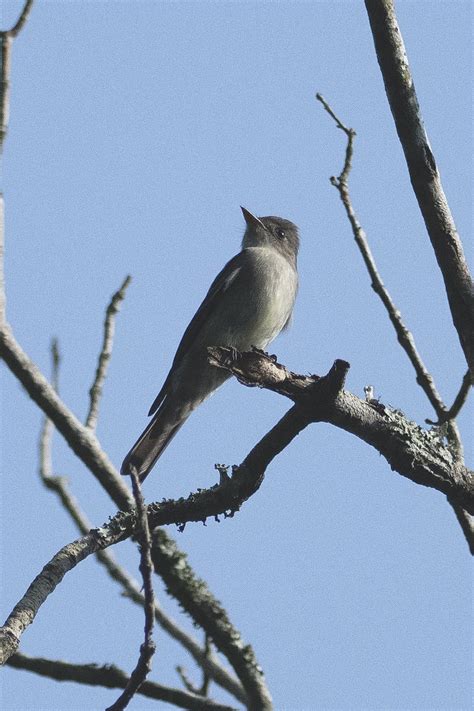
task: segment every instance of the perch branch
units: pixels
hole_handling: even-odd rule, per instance
[[[329,400],[318,396],[318,390],[321,386],[320,379],[315,376],[302,376],[292,373],[274,359],[259,351],[237,354],[233,363],[230,348],[209,348],[212,363],[226,369],[237,377],[243,384],[260,386],[286,396],[299,404],[310,421],[325,421],[358,437],[376,449],[385,457],[392,469],[416,483],[437,489],[461,505],[470,513],[474,513],[474,483],[471,472],[453,454],[450,448],[445,446],[436,430],[428,431],[408,419],[400,412],[380,404],[365,401],[346,391],[341,391],[335,399]]]
[[[378,403],[368,403],[342,389],[349,365],[343,361],[336,361],[327,376],[297,376],[260,351],[240,354],[225,348],[210,348],[210,361],[236,375],[242,383],[268,388],[297,402],[250,452],[240,466],[233,469],[231,477],[222,477],[219,485],[190,495],[187,499],[150,504],[147,509],[150,529],[173,523],[205,520],[208,516],[231,515],[261,486],[267,465],[310,423],[324,421],[350,432],[377,449],[387,460],[392,468],[416,483],[434,488],[446,494],[453,505],[461,506],[470,514],[474,514],[474,484],[472,473],[453,457],[449,448],[444,446],[437,433],[424,430],[397,411]],[[136,525],[136,511],[118,513],[108,524],[61,549],[33,582],[23,598],[15,607],[2,630],[3,661],[17,649],[22,632],[33,620],[39,608],[67,572],[87,556],[134,535]],[[185,594],[192,598],[186,608],[197,622],[209,633],[217,647],[228,657],[249,697],[249,705],[255,701],[255,689],[248,683],[246,661],[241,655],[242,643],[232,650],[233,637],[228,634],[223,645],[220,636],[222,630],[211,628],[213,615],[203,621],[202,610],[192,611],[193,585],[185,586]],[[155,567],[166,582],[172,594],[176,594],[166,576],[162,559],[174,543],[166,539],[163,531],[154,531],[152,556]],[[176,585],[183,585],[180,573],[182,564],[178,561],[172,572]]]

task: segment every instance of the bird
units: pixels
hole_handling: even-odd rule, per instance
[[[225,346],[243,352],[252,348],[265,349],[290,323],[298,288],[297,258],[299,247],[298,227],[289,220],[274,216],[257,217],[245,208],[241,207],[246,225],[240,252],[227,263],[212,283],[205,297],[185,331],[178,347],[170,370],[148,413],[153,418],[125,457],[121,469],[122,475],[130,475],[132,466],[140,481],[144,481],[162,453],[192,412],[232,375],[228,371],[209,364],[207,348],[211,346]]]

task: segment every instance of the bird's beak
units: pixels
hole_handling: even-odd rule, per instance
[[[254,228],[260,227],[265,230],[265,226],[258,217],[257,217],[241,205],[241,209],[245,220],[248,226]]]

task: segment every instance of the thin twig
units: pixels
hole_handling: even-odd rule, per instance
[[[53,474],[51,444],[54,426],[51,420],[46,416],[44,416],[39,441],[39,470],[42,481],[49,488],[51,488],[51,480],[54,479]],[[57,394],[58,393],[60,356],[58,343],[57,339],[53,339],[51,344],[52,375],[51,380],[52,386]]]
[[[202,684],[198,692],[201,696],[207,697],[208,695],[210,683],[211,679],[209,673],[204,668],[203,675],[203,679]],[[205,648],[206,656],[210,659],[212,651],[211,639],[210,635],[207,632],[205,635]]]
[[[195,686],[191,681],[187,675],[186,669],[183,666],[179,665],[176,670],[181,680],[187,691],[200,696],[206,697],[208,696],[209,686],[211,679],[210,675],[206,669],[203,670],[203,679],[200,687]],[[205,634],[205,652],[207,658],[211,658],[212,654],[211,639],[207,631]]]
[[[9,111],[9,88],[11,64],[11,53],[12,41],[19,34],[26,22],[30,13],[34,0],[27,0],[21,13],[16,23],[11,29],[0,32],[1,77],[0,78],[0,149],[1,149],[8,129]]]
[[[353,148],[354,138],[356,134],[354,130],[345,126],[340,120],[319,92],[316,97],[335,121],[338,127],[343,130],[347,137],[346,155],[342,172],[338,177],[332,176],[331,181],[338,191],[350,222],[355,240],[371,278],[371,286],[384,305],[396,332],[398,340],[407,355],[415,370],[417,382],[426,394],[438,417],[442,417],[448,411],[438,392],[433,379],[424,364],[417,350],[413,336],[405,326],[400,312],[394,303],[380,276],[368,243],[366,235],[359,222],[353,208],[348,187],[348,177],[352,166]]]
[[[99,410],[99,405],[103,386],[107,373],[108,366],[112,352],[113,342],[115,327],[115,317],[125,296],[127,288],[131,280],[130,274],[125,279],[118,291],[114,293],[106,310],[103,333],[103,341],[101,351],[99,355],[94,381],[89,391],[90,403],[89,411],[86,420],[86,426],[92,430],[96,428]]]
[[[469,547],[471,555],[474,555],[474,517],[461,507],[448,498],[448,500],[451,504],[457,519],[462,529]]]
[[[16,37],[23,28],[28,18],[31,11],[34,0],[27,0],[23,9],[16,23],[7,33],[12,37]]]
[[[465,403],[469,394],[470,389],[472,385],[470,371],[468,370],[464,376],[459,390],[452,405],[441,417],[436,423],[427,419],[426,422],[432,425],[439,426],[451,420],[456,419]]]
[[[34,657],[18,652],[8,660],[7,664],[15,669],[26,670],[59,681],[72,681],[77,683],[110,688],[125,688],[131,679],[125,672],[114,665],[80,664],[73,664],[58,660]],[[165,701],[175,706],[196,711],[235,711],[232,707],[215,702],[181,690],[169,687],[150,681],[145,681],[140,688],[137,693],[152,699]]]
[[[130,471],[133,494],[136,502],[138,527],[136,535],[140,545],[140,571],[142,575],[145,600],[145,634],[144,641],[140,648],[140,655],[136,666],[132,673],[125,689],[116,701],[105,711],[123,711],[145,680],[151,669],[151,660],[155,652],[156,647],[153,638],[154,614],[154,596],[152,580],[153,566],[151,555],[151,535],[148,522],[147,511],[141,490],[140,481],[136,469],[131,466]]]
[[[183,685],[188,692],[198,695],[199,693],[197,688],[188,677],[186,669],[181,665],[176,666],[176,670],[178,674]]]

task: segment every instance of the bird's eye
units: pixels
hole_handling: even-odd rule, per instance
[[[285,238],[286,236],[286,232],[284,230],[280,229],[278,229],[277,232],[278,237],[281,239]]]

